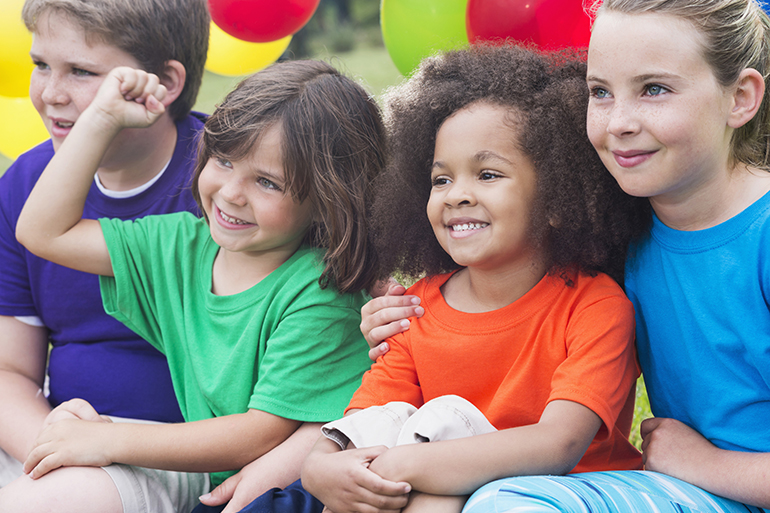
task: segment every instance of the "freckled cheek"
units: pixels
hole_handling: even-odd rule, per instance
[[[34,75],[30,83],[29,93],[31,101],[38,112],[42,117],[44,105],[42,99],[42,94],[45,86],[43,82],[39,79],[35,80]]]
[[[606,134],[606,130],[608,121],[608,116],[599,112],[596,110],[589,107],[586,119],[586,128],[588,137],[594,147],[598,149],[602,142],[603,138]]]

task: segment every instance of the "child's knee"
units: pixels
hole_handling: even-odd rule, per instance
[[[44,513],[48,512],[65,513],[87,513],[92,512],[123,513],[120,497],[110,477],[101,468],[85,467],[67,467],[52,472],[37,480],[33,480],[26,475],[22,476],[0,490],[0,511],[12,511],[16,513]]]

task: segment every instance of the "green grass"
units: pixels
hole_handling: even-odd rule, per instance
[[[630,441],[640,450],[642,440],[639,431],[639,425],[643,419],[652,417],[648,398],[643,378],[641,376],[637,382],[635,407],[630,437]]]
[[[314,57],[330,63],[350,77],[355,79],[363,85],[369,93],[379,98],[387,87],[398,84],[403,78],[392,62],[384,47],[365,47],[361,46],[353,51],[333,54],[321,46]],[[202,86],[194,109],[206,113],[211,113],[228,92],[234,88],[243,77],[226,77],[214,74],[207,71],[204,75]]]

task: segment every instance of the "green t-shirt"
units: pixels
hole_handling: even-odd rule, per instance
[[[133,221],[100,219],[115,277],[100,277],[104,309],[163,352],[168,360],[175,392],[185,419],[193,421],[258,409],[281,417],[310,422],[325,422],[339,418],[370,364],[367,353],[368,347],[359,330],[360,310],[367,299],[366,293],[341,294],[332,286],[322,290],[317,282],[322,270],[319,250],[302,247],[277,269],[255,286],[236,295],[218,296],[212,293],[212,267],[218,248],[205,221],[185,212],[147,217]],[[217,485],[231,473],[212,474],[212,484]]]

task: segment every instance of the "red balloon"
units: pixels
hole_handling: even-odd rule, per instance
[[[217,26],[230,35],[243,41],[264,43],[278,40],[295,33],[299,30],[309,21],[319,4],[321,0],[209,0],[209,6],[212,19]]]
[[[533,42],[546,49],[555,49],[568,46],[579,47],[587,47],[590,37],[590,18],[583,10],[583,0],[469,0],[466,12],[466,26],[470,42],[502,40],[508,38],[523,42]]]

